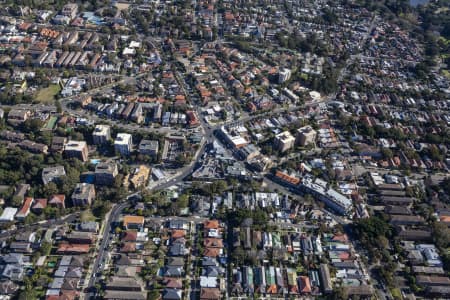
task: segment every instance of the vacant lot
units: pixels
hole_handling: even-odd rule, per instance
[[[55,99],[54,96],[58,94],[60,91],[61,90],[59,85],[57,84],[53,84],[46,88],[40,90],[37,95],[36,97],[36,101],[47,104],[53,103]]]

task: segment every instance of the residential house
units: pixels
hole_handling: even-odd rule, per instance
[[[140,230],[143,228],[144,224],[144,218],[143,216],[139,216],[125,215],[123,219],[123,225],[127,230],[130,229],[135,229]]]
[[[75,244],[93,244],[95,240],[95,235],[91,232],[76,231],[72,231],[71,233],[67,235],[67,239],[70,243]]]
[[[38,198],[37,200],[36,198],[33,204],[31,209],[34,213],[38,214],[42,213],[45,208],[47,207],[48,200],[45,198]]]
[[[217,300],[221,299],[221,293],[219,289],[220,288],[201,288],[200,293],[200,299],[203,300]]]
[[[165,288],[163,291],[162,296],[163,300],[181,300],[182,298],[182,290],[175,289],[169,288]]]
[[[57,194],[49,197],[49,199],[48,204],[51,206],[56,207],[61,209],[65,209],[65,195],[63,194]]]
[[[334,290],[333,289],[331,281],[331,277],[328,265],[326,264],[321,264],[320,267],[320,271],[321,285],[324,293],[330,293]]]
[[[112,276],[108,282],[106,284],[106,289],[109,290],[129,291],[133,291],[138,292],[142,291],[142,285],[140,281],[135,278],[131,278]]]
[[[1,215],[0,216],[0,223],[3,223],[10,222],[14,221],[14,217],[19,209],[11,207],[5,207]]]
[[[22,206],[18,212],[16,213],[15,218],[18,220],[22,220],[22,221],[29,215],[31,207],[32,201],[33,203],[33,198],[29,197],[26,197]]]
[[[132,291],[122,291],[110,290],[106,290],[103,299],[112,300],[146,300],[147,296],[145,292],[139,291],[140,292]]]

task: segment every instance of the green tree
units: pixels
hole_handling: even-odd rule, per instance
[[[392,150],[391,150],[388,148],[382,148],[381,150],[383,157],[387,159],[391,159],[393,156]]]
[[[39,220],[38,219],[36,215],[32,213],[30,213],[25,217],[24,222],[27,225],[35,223]]]
[[[187,194],[183,194],[179,196],[177,200],[177,204],[180,209],[182,209],[186,208],[189,204],[189,196]]]
[[[41,243],[40,252],[45,256],[50,255],[51,250],[52,248],[52,244],[48,242],[45,241]]]
[[[434,239],[437,246],[442,249],[446,249],[449,246],[450,242],[450,230],[447,226],[447,225],[441,222],[434,222],[432,226],[434,235]]]
[[[39,119],[27,119],[26,121],[22,123],[21,127],[22,131],[29,133],[33,133],[35,134],[39,133],[40,130],[44,124],[44,122]]]
[[[41,191],[44,196],[48,198],[50,196],[58,193],[59,192],[58,187],[54,182],[51,182],[43,186],[42,191]]]
[[[15,207],[17,207],[21,206],[23,202],[23,198],[19,196],[13,196],[11,201],[11,205]]]
[[[148,299],[151,300],[159,300],[160,298],[160,292],[156,290],[154,290],[150,292],[148,296]]]

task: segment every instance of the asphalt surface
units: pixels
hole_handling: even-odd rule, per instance
[[[105,225],[105,226],[99,250],[94,262],[90,279],[87,288],[89,292],[88,300],[96,295],[92,289],[97,282],[98,278],[96,275],[100,271],[100,264],[104,262],[105,250],[108,246],[110,241],[111,229],[111,225],[118,220],[119,217],[124,208],[125,208],[130,204],[126,203],[122,203],[113,207],[112,211],[110,212],[109,217]]]

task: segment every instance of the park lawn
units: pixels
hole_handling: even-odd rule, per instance
[[[396,299],[400,300],[403,299],[400,289],[396,288],[394,288],[390,290],[391,293],[394,298],[394,299],[398,300]]]
[[[37,95],[35,99],[37,101],[41,103],[49,104],[54,102],[55,98],[55,96],[59,93],[61,89],[59,85],[57,84],[54,84],[50,85],[46,88],[40,90]]]
[[[80,218],[82,222],[96,221],[96,219],[94,215],[93,215],[91,211],[87,210],[85,210],[81,213]]]
[[[441,37],[443,36],[439,37],[440,42],[441,41],[446,45],[448,45],[450,42],[450,40],[445,38],[446,37]]]
[[[450,79],[450,71],[443,69],[445,70],[441,70],[442,74],[445,76]]]

